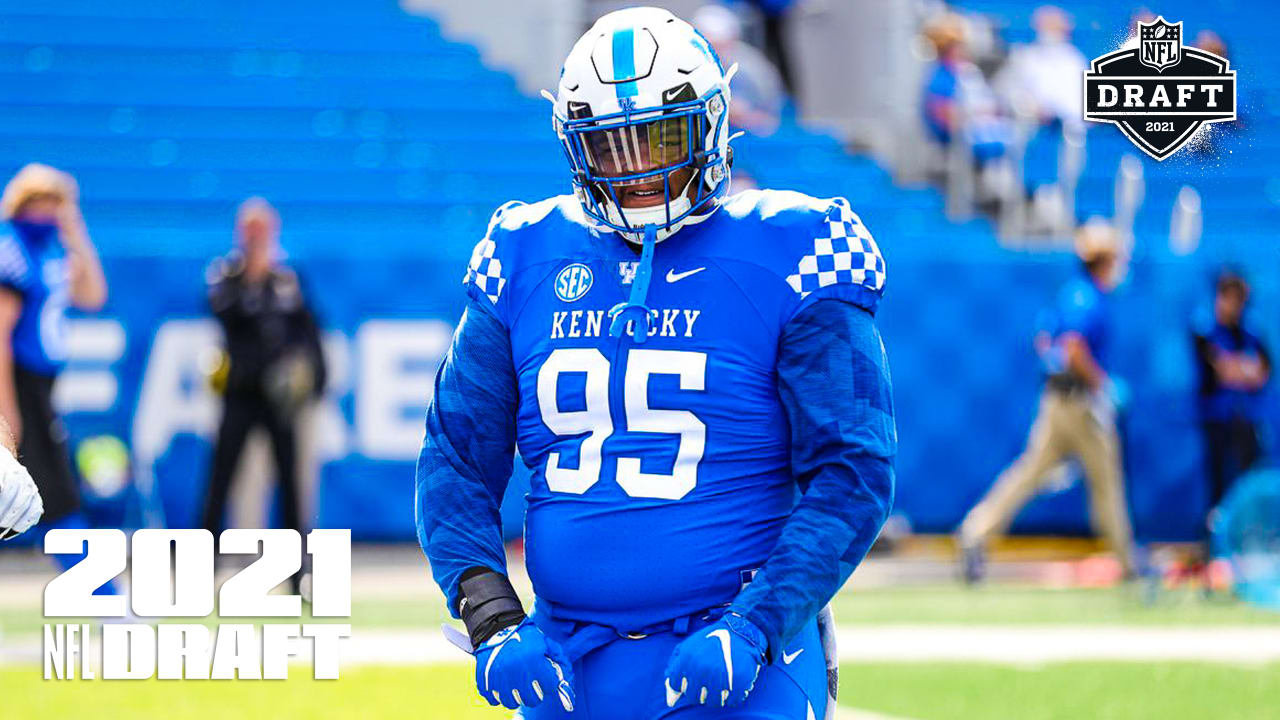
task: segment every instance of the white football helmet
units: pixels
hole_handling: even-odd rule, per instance
[[[685,225],[703,220],[716,210],[728,190],[731,164],[728,121],[729,84],[734,68],[726,73],[710,43],[691,25],[663,9],[644,7],[615,11],[600,18],[576,43],[565,62],[556,96],[543,92],[554,104],[554,126],[569,159],[576,195],[590,219],[639,243],[646,225],[656,229],[656,240],[665,239]]]

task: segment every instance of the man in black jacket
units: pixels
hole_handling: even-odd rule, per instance
[[[270,436],[281,497],[283,526],[304,532],[299,510],[295,424],[298,411],[324,388],[325,370],[317,327],[303,295],[297,274],[278,259],[279,216],[273,207],[262,198],[252,198],[241,205],[237,217],[237,249],[209,265],[207,275],[209,304],[225,333],[225,358],[214,381],[224,389],[225,407],[214,452],[202,525],[217,536],[221,529],[232,477],[250,431],[261,424]]]
[[[1253,467],[1262,458],[1263,450],[1259,437],[1265,412],[1265,390],[1271,376],[1271,358],[1262,340],[1247,327],[1246,312],[1250,289],[1242,273],[1232,268],[1224,268],[1216,278],[1212,320],[1193,330],[1193,338],[1200,374],[1199,407],[1205,443],[1210,512],[1221,503],[1235,480]]]

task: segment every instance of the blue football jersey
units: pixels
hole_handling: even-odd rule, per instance
[[[465,282],[471,297],[489,302],[509,335],[518,388],[516,438],[520,455],[533,472],[526,522],[526,562],[537,596],[556,616],[633,629],[730,602],[770,554],[795,503],[797,487],[790,468],[790,427],[778,392],[777,361],[781,334],[788,321],[817,298],[836,296],[873,312],[884,288],[885,262],[870,234],[844,199],[819,200],[793,191],[747,191],[727,200],[719,211],[656,245],[647,304],[652,314],[646,342],[609,335],[609,309],[628,300],[639,259],[637,250],[612,234],[594,230],[571,195],[531,204],[510,203],[499,210],[471,259]]]
[[[18,293],[22,299],[22,309],[11,338],[15,362],[24,369],[47,376],[56,375],[66,362],[65,333],[65,316],[69,302],[69,279],[64,248],[54,237],[27,239],[16,232],[11,235],[0,235],[0,285]]]

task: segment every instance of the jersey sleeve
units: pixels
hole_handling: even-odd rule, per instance
[[[763,630],[775,659],[788,641],[829,602],[859,564],[875,540],[892,506],[895,481],[893,463],[897,448],[890,373],[880,334],[869,311],[849,298],[827,298],[805,305],[784,329],[778,362],[778,390],[791,427],[792,471],[804,495],[783,527],[781,538],[754,579],[733,602],[729,610],[741,614]]]
[[[486,234],[475,246],[463,279],[464,286],[470,298],[488,301],[498,318],[504,320],[507,316],[504,293],[510,280],[513,264],[511,243],[507,238],[509,224],[504,222],[513,212],[526,204],[513,200],[499,207],[490,220]]]
[[[450,349],[436,374],[433,397],[427,411],[425,440],[416,466],[415,517],[419,541],[431,565],[433,576],[447,597],[450,610],[456,618],[458,583],[463,572],[479,566],[505,573],[505,555],[502,542],[499,507],[513,467],[517,402],[516,377],[508,332],[496,316],[489,298],[472,296],[457,328]]]
[[[798,238],[795,253],[800,257],[785,279],[798,298],[792,317],[824,298],[842,299],[874,315],[884,293],[886,278],[886,265],[878,245],[869,231],[843,197],[830,200],[820,218],[805,228],[804,236]]]
[[[24,295],[29,290],[33,280],[31,268],[25,252],[13,237],[0,237],[0,287],[6,287]]]

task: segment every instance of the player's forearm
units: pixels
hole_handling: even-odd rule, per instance
[[[850,457],[843,463],[823,470],[814,478],[797,508],[788,519],[777,546],[751,583],[732,603],[730,610],[747,618],[764,632],[773,651],[780,649],[834,597],[868,552],[888,516],[893,500],[894,476],[892,465],[887,459],[864,457]]]
[[[100,310],[107,300],[107,283],[100,260],[83,221],[77,211],[74,215],[60,222],[61,238],[68,256],[70,269],[69,292],[73,304],[79,309],[93,311]]]
[[[750,585],[740,594],[731,608],[762,628],[775,650],[793,636],[839,590],[876,538],[892,504],[894,481],[892,462],[896,449],[891,382],[883,344],[870,312],[846,300],[828,299],[818,301],[795,316],[785,330],[778,362],[779,393],[792,429],[792,469],[805,494],[784,526],[777,545]]]
[[[505,554],[502,541],[499,508],[482,486],[463,477],[452,469],[440,454],[425,447],[418,463],[415,498],[417,535],[424,552],[429,561],[433,577],[446,596],[451,614],[457,615],[459,584],[465,573],[479,567],[506,574]]]
[[[17,452],[17,443],[16,439],[12,433],[9,425],[1,413],[0,415],[0,445],[12,454],[16,456]]]
[[[507,332],[482,299],[473,300],[464,314],[436,378],[434,395],[426,417],[426,434],[416,473],[416,518],[419,540],[431,564],[433,576],[448,598],[451,613],[457,613],[458,584],[465,571],[482,566],[505,574],[506,569],[499,508],[512,468],[515,440],[515,418],[518,393]]]
[[[17,443],[21,440],[22,432],[22,425],[20,412],[17,402],[12,351],[7,345],[0,345],[0,422],[6,424],[2,435],[13,443],[12,451],[16,453]]]

